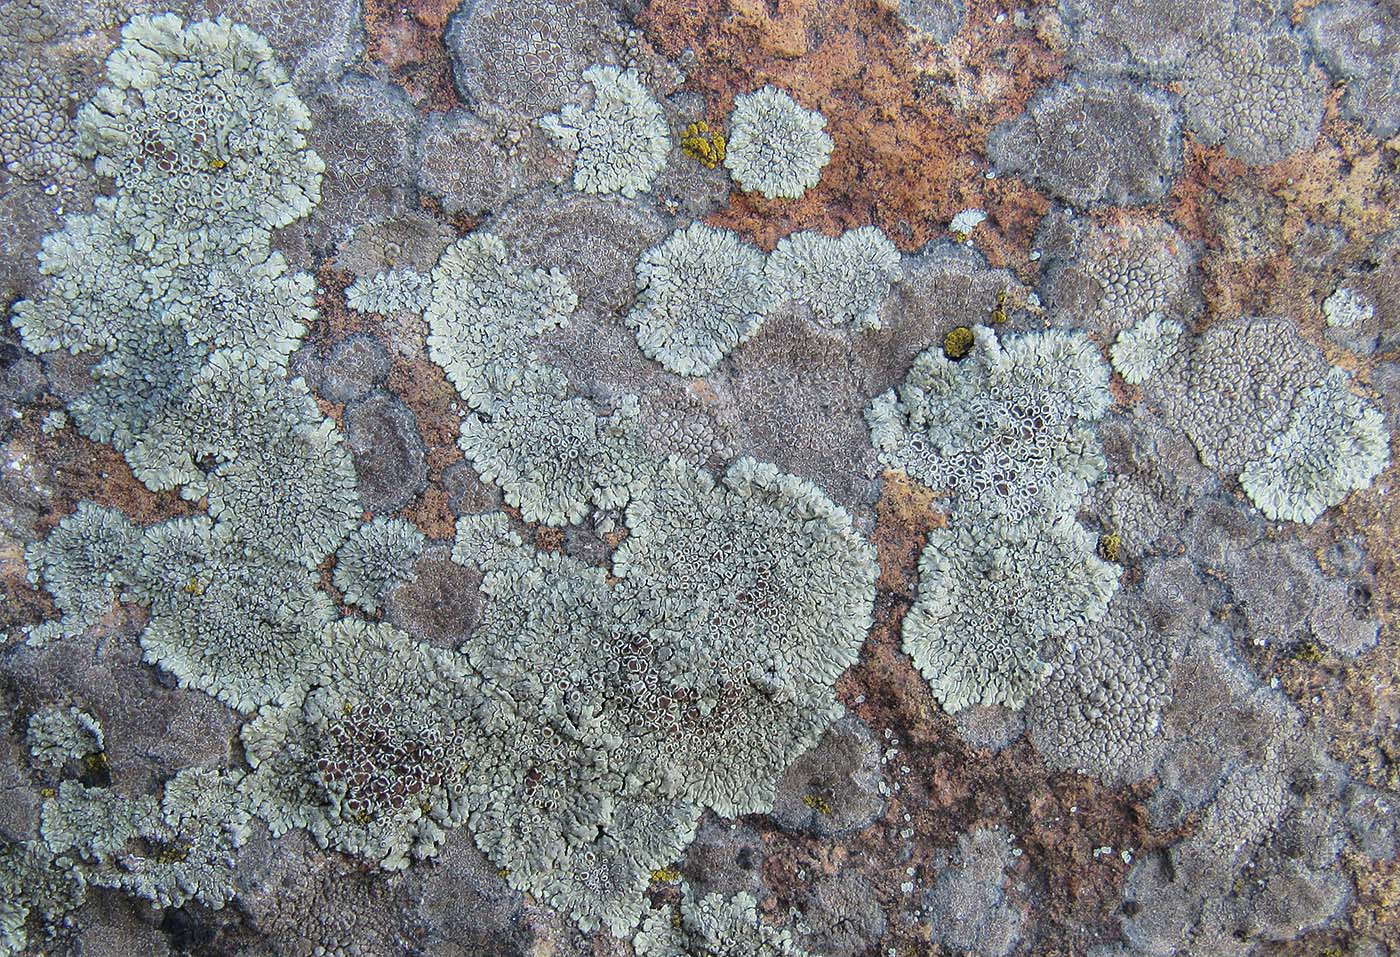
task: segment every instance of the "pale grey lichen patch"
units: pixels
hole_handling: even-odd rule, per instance
[[[1296,399],[1288,426],[1271,439],[1261,459],[1248,463],[1239,475],[1242,488],[1258,508],[1270,519],[1309,522],[1316,520],[1326,509],[1341,502],[1349,492],[1365,488],[1389,463],[1389,435],[1380,412],[1347,389],[1348,374],[1334,368],[1321,383],[1311,386]]]
[[[304,676],[335,612],[328,598],[316,588],[316,575],[305,567],[213,541],[198,544],[190,553],[174,554],[164,550],[168,542],[164,526],[155,526],[147,536],[147,558],[142,564],[159,576],[143,583],[151,608],[150,622],[140,638],[146,659],[172,673],[182,686],[196,687],[245,712],[273,699]]]
[[[1346,286],[1338,286],[1323,302],[1322,309],[1327,325],[1336,328],[1344,328],[1351,327],[1372,318],[1375,313],[1375,306],[1364,293]]]
[[[208,487],[209,514],[226,528],[230,535],[282,560],[315,566],[342,542],[361,513],[355,472],[341,436],[329,418],[313,425],[290,430],[242,453],[210,475]]]
[[[748,813],[769,807],[778,777],[791,760],[818,736],[837,709],[830,689],[837,676],[852,664],[868,624],[876,569],[872,550],[855,534],[849,515],[809,484],[751,459],[740,459],[717,484],[709,475],[672,458],[647,493],[635,498],[626,515],[631,534],[614,555],[614,573],[622,578],[623,617],[634,627],[649,628],[657,648],[658,670],[679,698],[675,720],[699,725],[679,742],[651,743],[683,764],[686,790],[695,800],[725,814]],[[687,517],[710,515],[705,525]],[[708,716],[703,702],[716,702]]]
[[[1301,339],[1292,323],[1282,320],[1248,318],[1217,324],[1195,345],[1185,377],[1186,390],[1177,389],[1169,398],[1169,406],[1195,444],[1204,463],[1229,477],[1238,477],[1248,497],[1271,519],[1311,522],[1352,491],[1367,487],[1389,461],[1389,437],[1380,411],[1347,389],[1347,373],[1328,366],[1321,354]]]
[[[1146,203],[1166,196],[1181,165],[1180,121],[1173,98],[1164,93],[1113,80],[1073,77],[1039,92],[1021,116],[992,130],[987,151],[999,172],[1023,176],[1069,203],[1082,207],[1105,203],[1127,205]]]
[[[786,236],[768,258],[766,270],[776,294],[795,301],[822,322],[835,325],[853,323],[860,328],[878,328],[880,307],[894,282],[901,278],[900,256],[895,246],[876,226],[862,226],[833,238],[809,231]]]
[[[1083,334],[1053,330],[999,342],[990,327],[976,326],[974,351],[963,360],[950,360],[938,346],[920,354],[902,385],[876,398],[867,411],[871,435],[883,465],[904,470],[931,489],[950,489],[956,510],[1017,523],[1043,512],[1054,514],[1071,507],[1102,472],[1104,461],[1088,424],[1103,415],[1110,403],[1107,369],[1093,343]]]
[[[356,528],[337,552],[333,582],[346,601],[372,613],[377,611],[384,594],[409,578],[426,545],[426,539],[416,526],[403,520],[379,517]]]
[[[573,183],[575,190],[597,194],[619,193],[628,199],[648,189],[665,164],[671,146],[669,130],[660,105],[643,86],[636,70],[598,65],[585,70],[582,77],[592,86],[592,103],[587,109],[568,103],[559,114],[542,119],[539,124],[564,148],[574,152]]]
[[[87,898],[87,883],[68,860],[59,858],[41,841],[22,843],[0,837],[0,956],[18,957],[40,947],[64,949],[71,945],[78,911]]]
[[[55,854],[71,853],[79,858],[78,871],[89,884],[122,889],[162,907],[178,907],[193,899],[217,910],[235,893],[234,853],[250,836],[249,817],[238,790],[241,774],[189,767],[166,782],[161,800],[143,796],[131,800],[101,789],[88,788],[75,781],[63,781],[55,798],[45,803],[41,830],[46,844]]]
[[[1222,145],[1229,154],[1252,165],[1270,164],[1312,145],[1318,135],[1323,113],[1326,84],[1320,73],[1309,63],[1299,43],[1284,29],[1258,33],[1227,33],[1207,39],[1183,80],[1183,100],[1188,124],[1206,146]]]
[[[787,92],[772,86],[766,86],[756,91],[736,97],[730,117],[730,128],[724,162],[738,185],[746,191],[760,193],[769,199],[796,199],[816,184],[830,159],[833,143],[826,131],[826,120],[819,112],[802,108]]]
[[[421,312],[427,307],[431,282],[428,276],[409,269],[391,269],[358,277],[345,291],[347,305],[355,311],[370,313]]]
[[[507,503],[521,509],[523,520],[554,525],[578,524],[591,508],[619,508],[651,478],[651,471],[641,462],[637,400],[633,399],[607,417],[598,415],[583,398],[566,399],[559,388],[518,388],[494,406],[489,417],[473,412],[462,424],[459,445],[482,478],[501,487]]]
[[[122,31],[123,42],[108,60],[108,83],[77,115],[79,155],[95,156],[98,175],[112,179],[118,191],[119,216],[135,236],[137,246],[159,259],[177,258],[181,246],[209,244],[223,249],[240,247],[262,231],[283,226],[308,213],[319,199],[319,179],[325,164],[305,146],[310,114],[292,91],[265,40],[247,28],[224,21],[205,21],[185,26],[177,16],[135,17]],[[210,74],[221,78],[218,98],[208,96]]]
[[[1128,384],[1140,385],[1163,371],[1171,362],[1180,347],[1185,330],[1181,324],[1154,313],[1133,326],[1120,332],[1109,352],[1114,368]]]
[[[139,555],[139,533],[119,510],[102,508],[90,502],[80,502],[75,512],[64,518],[48,537],[27,547],[24,553],[31,583],[44,583],[60,613],[60,619],[30,628],[30,642],[40,644],[52,638],[75,636],[96,623],[112,609],[114,600],[131,578],[132,569]]]
[[[278,835],[291,827],[307,827],[319,844],[357,855],[388,869],[404,869],[412,858],[429,857],[438,851],[447,829],[463,823],[469,811],[464,773],[474,771],[491,730],[483,688],[459,656],[415,642],[392,627],[345,619],[328,628],[314,669],[315,685],[291,690],[244,727],[243,739],[253,771],[244,787],[254,809]]]
[[[1021,707],[1047,674],[1039,646],[1101,618],[1117,586],[1117,569],[1096,557],[1094,537],[1074,520],[1080,498],[1105,467],[1091,424],[1108,409],[1107,369],[1094,345],[1082,334],[1051,330],[999,343],[990,328],[977,326],[972,353],[960,360],[948,359],[937,346],[920,354],[903,385],[877,398],[866,412],[872,439],[886,466],[902,469],[931,489],[951,492],[953,516],[950,526],[932,531],[921,558],[919,595],[903,624],[903,645],[948,712],[975,704]]]
[[[945,709],[951,712],[976,704],[1022,707],[1050,670],[1039,654],[1043,641],[1065,635],[1102,617],[1117,586],[1117,568],[1096,557],[1094,537],[1067,516],[1038,527],[1011,526],[998,530],[969,529],[965,524],[932,532],[920,562],[919,597],[903,623],[903,645]]]
[[[100,724],[94,716],[73,706],[65,707],[50,705],[39,709],[30,716],[26,726],[25,741],[34,760],[49,770],[61,770],[70,759],[79,761],[92,755],[101,754],[104,748],[104,735]]]
[[[523,379],[537,378],[529,367],[533,361],[532,342],[540,333],[563,324],[577,307],[577,298],[563,274],[556,269],[548,271],[523,267],[511,260],[502,241],[490,233],[476,233],[450,246],[433,268],[425,315],[429,325],[428,347],[430,355],[471,408],[486,412]]]
[[[707,375],[725,356],[756,332],[776,304],[776,297],[764,273],[766,258],[761,251],[744,243],[735,233],[696,223],[680,229],[641,256],[636,267],[638,298],[626,321],[634,330],[643,353],[661,363],[668,370],[681,375]]]
[[[678,916],[672,914],[669,908],[649,911],[633,943],[639,957],[706,957],[741,953],[746,957],[808,957],[807,952],[798,945],[790,929],[768,923],[758,914],[756,898],[742,891],[730,897],[712,893],[697,899],[686,886],[683,890]]]

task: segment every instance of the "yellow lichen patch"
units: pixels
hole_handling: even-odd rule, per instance
[[[100,751],[84,756],[81,763],[85,775],[94,775],[107,773],[110,769],[109,761],[104,751]]]
[[[1008,320],[1008,315],[1006,307],[1008,302],[1008,294],[1006,290],[1001,290],[998,293],[996,306],[992,312],[990,317],[993,324],[999,324],[1004,323]]]
[[[1122,545],[1122,539],[1120,534],[1116,532],[1110,532],[1100,537],[1098,549],[1100,556],[1107,561],[1116,562]]]
[[[803,804],[823,815],[828,816],[832,813],[832,809],[829,803],[819,795],[809,794],[803,797]]]
[[[652,871],[650,878],[653,882],[660,883],[673,883],[679,880],[680,876],[679,870],[673,867],[668,866]]]
[[[681,147],[683,152],[708,169],[714,169],[724,160],[726,149],[726,138],[720,130],[712,130],[706,122],[701,121],[689,124],[681,137]]]
[[[156,862],[163,864],[170,864],[183,862],[188,859],[190,845],[184,843],[168,844],[161,844],[157,843],[153,857]]]
[[[961,360],[969,354],[974,344],[974,334],[968,326],[958,326],[948,332],[945,336],[943,342],[943,350],[945,357],[951,360]]]

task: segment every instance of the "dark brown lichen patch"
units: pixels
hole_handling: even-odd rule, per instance
[[[448,110],[460,104],[452,82],[450,59],[442,36],[448,19],[460,4],[460,0],[365,0],[364,17],[368,58],[386,67],[393,81],[402,86],[420,112]]]
[[[1061,58],[1031,29],[985,4],[972,4],[967,16],[976,38],[942,59],[916,64],[906,32],[888,5],[873,2],[800,0],[776,6],[756,0],[699,5],[678,0],[654,0],[638,19],[651,41],[671,57],[691,49],[696,56],[688,87],[706,96],[708,121],[727,114],[734,97],[770,84],[788,91],[803,107],[822,112],[835,148],[817,186],[797,200],[769,200],[735,190],[728,208],[710,218],[711,224],[737,229],[767,250],[782,236],[798,229],[818,229],[831,235],[860,225],[877,224],[901,249],[912,250],[944,234],[953,215],[967,207],[996,207],[999,195],[1008,197],[1007,208],[991,218],[996,229],[1012,232],[1018,243],[1027,241],[1034,224],[1018,210],[1029,205],[1019,188],[986,179],[983,155],[988,128],[1018,112],[1038,85],[1061,70]],[[977,74],[975,96],[963,96],[947,77]],[[993,238],[988,245],[998,250],[1006,244]]]

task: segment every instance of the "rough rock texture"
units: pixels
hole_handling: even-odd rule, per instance
[[[0,954],[648,956],[652,954],[1381,957],[1399,950],[1400,512],[1392,434],[1400,411],[1400,179],[1396,172],[1400,14],[1392,0],[1036,0],[1015,6],[978,0],[585,0],[180,0],[166,18],[159,2],[0,1],[0,436]],[[663,244],[688,232],[724,237],[729,259]],[[876,405],[903,415],[894,450],[866,415]]]

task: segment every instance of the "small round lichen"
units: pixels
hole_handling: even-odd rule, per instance
[[[743,242],[736,234],[697,222],[677,231],[641,256],[636,267],[638,298],[625,322],[634,329],[641,351],[678,375],[707,375],[731,350],[757,332],[775,303],[775,295],[765,274],[766,259],[763,252]]]
[[[803,109],[789,94],[771,85],[736,98],[730,120],[730,135],[723,161],[742,190],[760,193],[770,199],[799,197],[818,182],[822,170],[830,159],[833,143],[825,131],[826,121],[820,113]]]
[[[712,130],[706,122],[699,121],[687,125],[681,139],[681,150],[707,169],[714,169],[725,159],[727,147],[726,137],[721,130]]]
[[[958,326],[948,332],[945,336],[943,342],[943,354],[950,360],[960,360],[966,357],[971,351],[975,343],[975,339],[972,329],[966,326]]]

